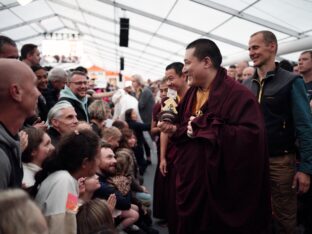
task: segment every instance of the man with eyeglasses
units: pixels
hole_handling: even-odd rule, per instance
[[[0,35],[0,58],[14,59],[18,59],[18,50],[15,42],[10,38],[3,35]]]
[[[63,90],[61,90],[60,97],[59,101],[65,100],[71,103],[75,110],[77,114],[77,119],[81,121],[84,121],[89,122],[88,104],[87,89],[87,77],[85,73],[78,71],[73,71],[70,76],[67,84]]]

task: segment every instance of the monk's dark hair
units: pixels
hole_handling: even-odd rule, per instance
[[[267,45],[271,43],[274,43],[276,45],[276,49],[275,53],[277,52],[278,46],[277,39],[274,33],[270,31],[266,30],[261,30],[263,31],[259,31],[251,35],[251,37],[253,37],[259,34],[262,34],[265,44]]]
[[[78,171],[81,167],[84,160],[86,159],[89,161],[94,161],[100,146],[100,138],[91,130],[83,129],[85,130],[76,130],[72,132],[68,133],[61,137],[60,141],[53,155],[45,160],[42,166],[42,170],[38,172],[35,176],[36,181],[32,192],[31,193],[33,196],[37,193],[39,186],[42,182],[47,177],[54,172],[61,170],[65,170],[71,173]]]
[[[183,72],[182,72],[184,65],[183,63],[179,62],[174,62],[170,64],[166,67],[166,71],[171,69],[175,69],[173,70],[175,71],[177,75],[182,76]]]
[[[219,68],[221,66],[222,60],[222,56],[220,51],[216,43],[211,40],[207,39],[197,39],[189,44],[186,48],[187,49],[195,48],[193,55],[194,56],[198,58],[199,60],[203,60],[205,57],[209,57],[211,60],[215,68]]]
[[[26,44],[22,46],[21,51],[21,60],[23,60],[27,58],[27,54],[28,56],[30,53],[30,55],[34,54],[35,50],[35,48],[36,50],[38,46],[34,44]]]

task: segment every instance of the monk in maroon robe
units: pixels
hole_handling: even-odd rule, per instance
[[[192,86],[187,92],[178,109],[178,120],[176,125],[162,122],[158,124],[162,131],[173,134],[172,139],[177,147],[177,156],[175,160],[176,178],[176,198],[178,217],[177,234],[202,233],[230,234],[229,233],[251,234],[270,233],[271,210],[270,205],[268,155],[263,118],[258,104],[252,93],[234,80],[226,75],[226,70],[220,67],[222,60],[220,52],[215,43],[207,39],[200,39],[191,43],[186,50],[184,71],[191,81]]]

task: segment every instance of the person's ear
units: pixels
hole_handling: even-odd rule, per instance
[[[81,166],[84,170],[89,164],[89,162],[88,158],[84,158],[82,162]]]
[[[51,122],[52,126],[57,127],[59,126],[59,121],[56,119],[51,119]]]
[[[211,58],[209,56],[205,56],[207,57],[204,57],[202,61],[204,62],[204,67],[209,68],[212,66],[213,66]]]
[[[9,91],[10,95],[15,101],[20,102],[22,101],[22,90],[19,84],[14,83],[10,86]]]

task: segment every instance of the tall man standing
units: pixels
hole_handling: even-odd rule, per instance
[[[178,227],[177,233],[181,234],[188,233],[216,233],[220,234],[231,233],[266,233],[270,222],[270,211],[268,175],[268,159],[264,126],[262,114],[255,98],[248,90],[226,75],[226,70],[221,67],[222,57],[218,47],[213,41],[206,39],[198,39],[187,46],[184,60],[185,64],[183,70],[192,81],[192,85],[187,92],[179,105],[178,112],[178,119],[176,125],[160,121],[159,126],[163,132],[173,133],[173,140],[177,146],[177,154],[175,162],[176,176],[176,198],[178,218]]]
[[[21,187],[21,184],[23,176],[23,171],[21,161],[21,153],[18,133],[26,118],[34,115],[37,104],[37,101],[40,94],[36,86],[37,78],[30,68],[20,61],[12,59],[0,59],[0,141],[0,190],[10,187]]]
[[[312,123],[311,114],[305,89],[304,82],[299,76],[280,68],[278,63],[274,63],[278,46],[276,36],[271,31],[260,31],[251,35],[249,42],[249,54],[254,64],[256,71],[253,76],[244,83],[256,96],[261,106],[265,121],[267,131],[269,152],[270,156],[270,174],[273,212],[278,224],[278,233],[295,233],[297,205],[297,192],[304,193],[308,191],[310,184],[310,175],[312,172]],[[295,142],[298,139],[300,156],[301,157],[298,171],[296,171],[296,149]]]
[[[141,75],[136,74],[131,77],[132,79],[132,85],[135,91],[136,97],[138,100],[138,105],[139,113],[141,117],[143,122],[146,124],[151,124],[152,122],[152,117],[153,107],[155,103],[155,100],[152,92],[149,87],[145,87],[143,79]],[[146,162],[147,164],[151,164],[151,148],[150,150],[151,143],[149,146],[147,140],[148,135],[145,135],[145,137],[143,140],[146,157]]]
[[[312,100],[312,50],[308,50],[310,51],[305,51],[301,53],[299,59],[298,63],[298,67],[299,73],[303,76],[306,86],[309,98],[309,102],[310,101]],[[311,105],[312,103],[310,103],[310,107]]]
[[[298,68],[298,73],[300,73],[303,77],[306,86],[308,98],[310,103],[310,108],[312,111],[312,50],[308,50],[301,53],[299,57],[297,68]],[[311,211],[312,203],[312,189],[310,185],[310,188],[308,192],[304,194],[299,197],[298,202],[301,202],[301,210],[300,208],[298,214],[299,218],[301,215],[301,220],[298,220],[299,223],[303,224],[305,232],[306,233],[312,233],[312,209]]]

